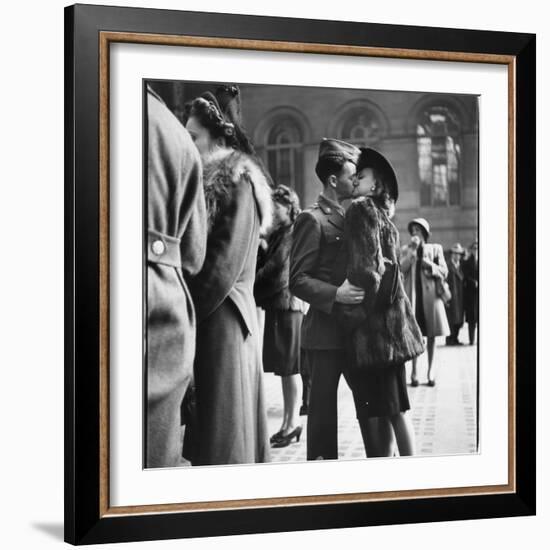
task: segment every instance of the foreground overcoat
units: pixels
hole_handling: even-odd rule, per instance
[[[167,467],[179,464],[181,457],[180,404],[192,376],[196,329],[195,314],[187,283],[188,277],[197,273],[201,267],[205,256],[207,229],[206,213],[202,185],[202,173],[198,153],[188,133],[157,96],[149,89],[147,98],[148,120],[147,255],[147,405],[146,467]]]
[[[449,325],[456,327],[462,327],[464,320],[464,276],[461,263],[457,267],[451,260],[448,265],[449,272],[447,279],[451,293],[451,299],[447,307],[447,314]]]
[[[421,268],[421,275],[423,308],[426,324],[426,336],[430,337],[441,336],[446,336],[450,334],[444,303],[442,299],[436,294],[436,278],[447,278],[448,270],[441,245],[433,243],[423,243],[423,258],[427,264]],[[416,311],[416,272],[417,252],[410,247],[406,245],[402,248],[401,261],[401,267],[404,278],[405,289],[412,305],[413,311]]]
[[[228,149],[224,149],[204,167],[205,192],[209,221],[209,231],[205,263],[200,273],[193,279],[191,288],[198,316],[197,347],[195,371],[199,428],[198,441],[198,465],[263,462],[269,460],[269,445],[262,380],[262,370],[257,319],[253,290],[260,233],[271,224],[272,201],[270,188],[266,178],[257,163],[248,155]]]

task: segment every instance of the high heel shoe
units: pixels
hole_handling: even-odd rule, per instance
[[[283,435],[283,430],[280,430],[274,434],[270,437],[270,443],[275,443],[275,442],[280,440]]]
[[[286,435],[281,435],[280,439],[274,442],[273,447],[276,448],[280,448],[288,446],[293,440],[296,436],[296,442],[299,442],[301,436],[302,430],[302,426],[297,426],[294,430],[290,432]]]
[[[411,387],[417,387],[419,384],[419,382],[417,378],[415,378],[411,377],[411,381],[410,383]]]

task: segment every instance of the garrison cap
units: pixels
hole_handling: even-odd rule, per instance
[[[352,144],[336,139],[323,138],[319,147],[319,159],[328,158],[339,160],[349,161],[356,164],[359,158],[360,153],[360,149]]]

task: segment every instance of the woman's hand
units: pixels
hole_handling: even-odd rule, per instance
[[[434,263],[424,257],[422,260],[422,267],[426,268],[430,268],[431,269]]]
[[[420,244],[420,239],[418,236],[414,235],[411,239],[409,246],[411,249],[416,251],[418,248]]]

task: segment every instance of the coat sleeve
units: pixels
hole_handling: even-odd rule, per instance
[[[231,185],[231,190],[219,205],[218,214],[208,237],[205,260],[201,271],[191,282],[190,286],[195,305],[198,321],[203,320],[218,308],[228,295],[235,284],[242,270],[247,257],[256,213],[256,208],[251,184],[245,177]]]
[[[193,276],[199,272],[204,262],[206,252],[207,234],[207,223],[204,196],[201,185],[200,191],[197,195],[193,209],[190,216],[186,230],[182,236],[180,246],[182,262],[182,267],[185,274]]]
[[[296,296],[309,304],[313,307],[328,314],[332,312],[338,287],[315,277],[318,268],[321,239],[321,228],[319,223],[310,212],[302,212],[298,217],[295,224],[291,249],[289,282],[291,292]]]

